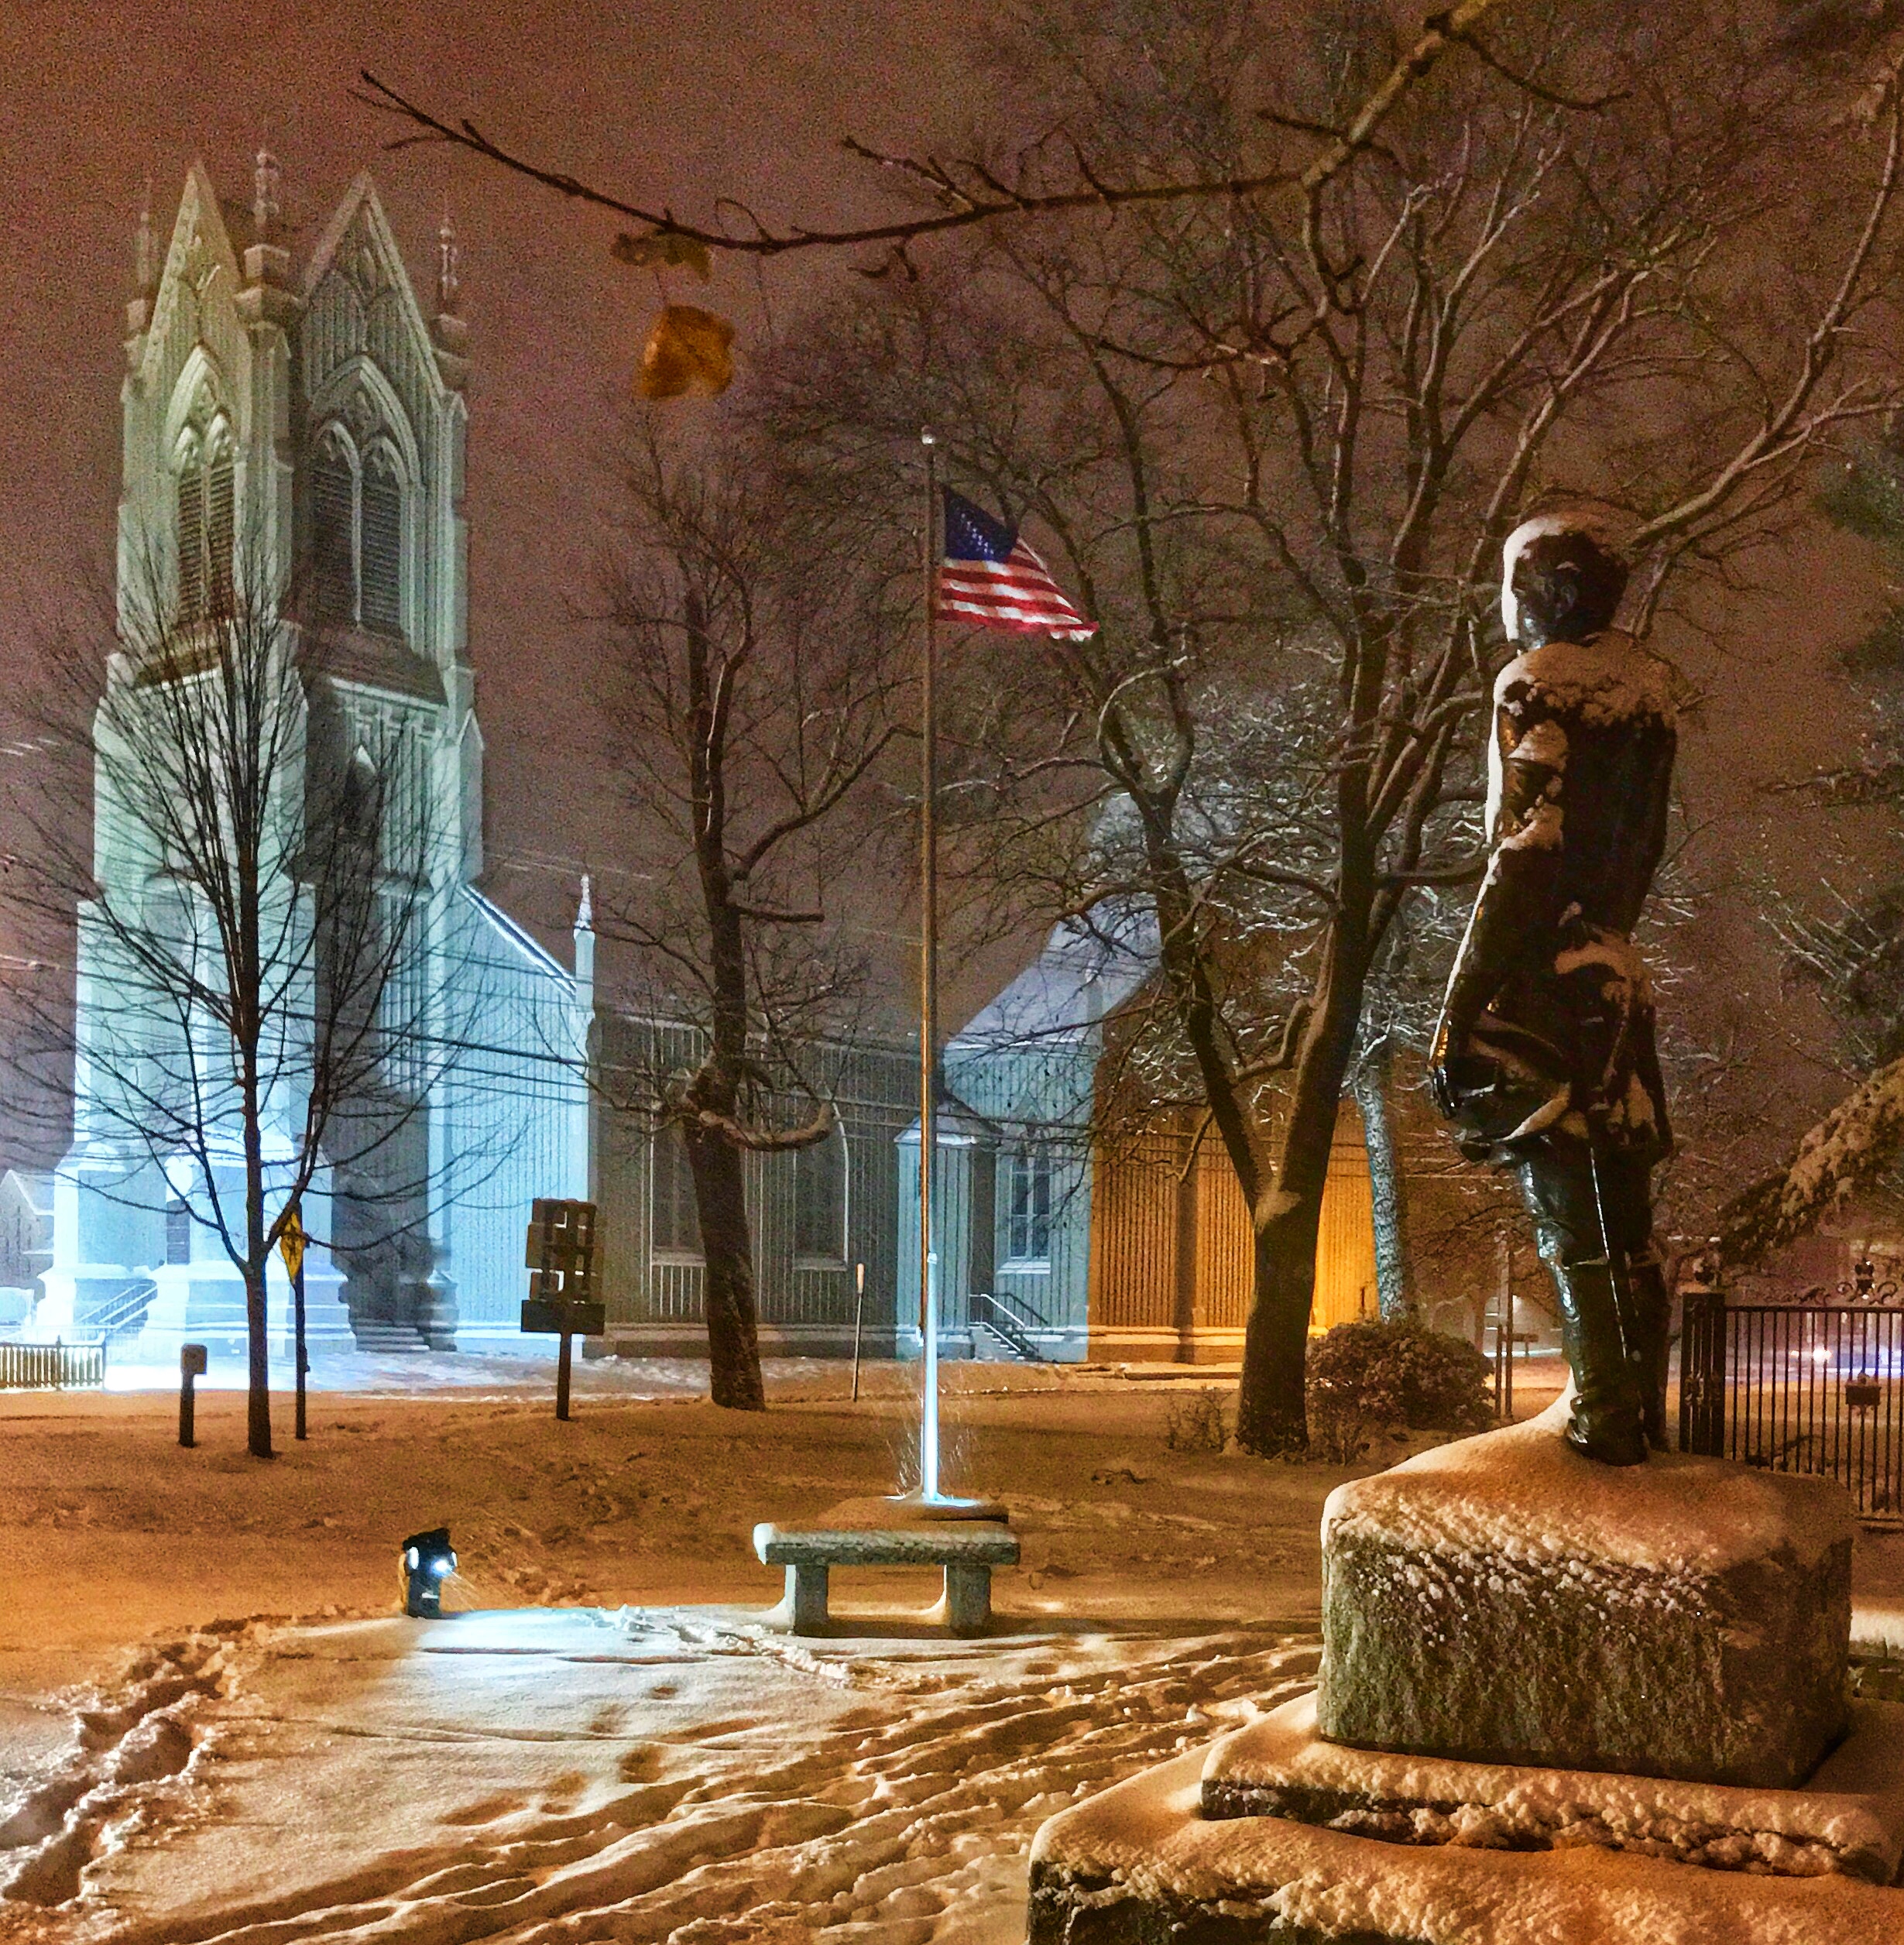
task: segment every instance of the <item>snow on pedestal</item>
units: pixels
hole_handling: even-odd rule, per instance
[[[1210,1818],[1278,1816],[1400,1844],[1528,1851],[1563,1851],[1590,1847],[1638,1853],[1716,1870],[1802,1878],[1836,1873],[1889,1885],[1904,1855],[1904,1704],[1864,1702],[1854,1705],[1851,1731],[1800,1790],[1741,1789],[1723,1785],[1367,1751],[1325,1741],[1317,1733],[1313,1694],[1286,1703],[1215,1744],[1203,1769],[1200,1806]]]
[[[1323,1662],[1317,1724],[1328,1739],[1366,1748],[1484,1761],[1789,1789],[1803,1781],[1844,1731],[1853,1514],[1847,1497],[1830,1481],[1746,1470],[1719,1460],[1660,1454],[1638,1468],[1606,1468],[1575,1454],[1559,1436],[1565,1402],[1530,1422],[1443,1446],[1333,1493],[1324,1512]]]
[[[1536,1851],[1393,1844],[1269,1816],[1213,1820],[1199,1812],[1206,1751],[1193,1751],[1062,1813],[1041,1827],[1031,1850],[1028,1945],[1151,1945],[1172,1938],[1213,1945],[1894,1945],[1904,1932],[1904,1893],[1837,1875],[1799,1878],[1708,1870],[1664,1858],[1590,1847]]]

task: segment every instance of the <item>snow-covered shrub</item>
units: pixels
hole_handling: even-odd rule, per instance
[[[1166,1420],[1165,1436],[1168,1449],[1183,1452],[1222,1452],[1227,1441],[1228,1429],[1220,1394],[1216,1388],[1206,1388],[1192,1396],[1178,1400],[1171,1405]]]
[[[1311,1445],[1322,1456],[1337,1463],[1350,1463],[1364,1455],[1378,1436],[1407,1429],[1432,1429],[1465,1433],[1485,1429],[1492,1421],[1489,1369],[1485,1360],[1467,1341],[1412,1325],[1369,1321],[1342,1324],[1309,1343],[1306,1373],[1306,1401]]]

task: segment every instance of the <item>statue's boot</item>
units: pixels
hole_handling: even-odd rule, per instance
[[[1611,1266],[1603,1257],[1550,1264],[1560,1308],[1563,1345],[1575,1384],[1575,1397],[1565,1437],[1573,1448],[1599,1463],[1620,1466],[1644,1463],[1648,1447],[1639,1367],[1628,1358]]]
[[[1650,1250],[1629,1264],[1627,1281],[1629,1312],[1626,1333],[1630,1359],[1635,1366],[1640,1386],[1642,1418],[1647,1443],[1654,1450],[1669,1449],[1666,1402],[1670,1343],[1671,1302],[1661,1263]]]

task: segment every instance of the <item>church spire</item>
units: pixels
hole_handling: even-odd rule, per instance
[[[574,929],[574,972],[578,997],[585,1012],[592,1010],[595,973],[595,947],[590,876],[585,873],[581,876],[579,901]]]
[[[149,173],[145,179],[134,245],[134,296],[149,296],[157,274],[152,218],[152,178]]]
[[[281,171],[275,156],[262,146],[257,153],[254,172],[253,241],[258,243],[268,243],[281,214],[280,191]]]
[[[128,352],[130,356],[149,324],[159,268],[152,221],[152,182],[149,174],[145,178],[139,214],[134,237],[132,289],[125,306]]]
[[[459,250],[446,204],[438,233],[439,247],[437,310],[438,316],[456,317],[460,291]]]
[[[439,228],[436,310],[430,328],[437,354],[438,368],[445,382],[454,389],[461,389],[467,374],[468,330],[458,310],[460,293],[460,249],[446,204]]]
[[[287,321],[290,280],[290,258],[283,241],[281,194],[281,170],[276,156],[262,146],[256,153],[254,168],[252,240],[243,252],[244,273],[252,306],[262,306],[281,326]],[[258,294],[269,290],[269,297]]]

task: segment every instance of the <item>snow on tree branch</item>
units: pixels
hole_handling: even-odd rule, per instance
[[[1726,1208],[1720,1219],[1720,1247],[1726,1261],[1741,1266],[1754,1265],[1810,1231],[1829,1210],[1873,1184],[1904,1147],[1904,1058],[1873,1072],[1802,1137],[1787,1164],[1753,1184]]]

